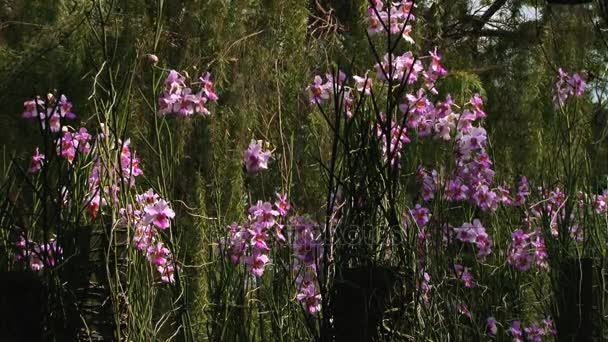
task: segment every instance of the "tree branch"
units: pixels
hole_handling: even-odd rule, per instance
[[[495,0],[490,6],[480,17],[476,18],[476,22],[475,22],[473,27],[475,31],[480,31],[494,15],[497,12],[506,4],[507,0]]]

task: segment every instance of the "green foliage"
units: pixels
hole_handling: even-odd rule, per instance
[[[299,308],[280,291],[290,287],[277,271],[256,297],[244,291],[243,271],[214,256],[217,240],[224,235],[226,225],[243,219],[250,204],[261,198],[272,198],[275,192],[287,192],[297,212],[306,212],[321,220],[325,214],[326,178],[318,161],[328,160],[332,137],[322,118],[313,114],[303,90],[313,74],[330,72],[336,64],[348,73],[373,64],[373,56],[367,48],[364,13],[368,1],[228,0],[63,0],[0,0],[0,125],[3,129],[0,144],[14,153],[20,163],[30,154],[27,124],[19,116],[25,100],[54,89],[68,94],[76,112],[90,127],[105,119],[128,131],[143,160],[148,184],[176,201],[174,207],[180,217],[176,239],[185,262],[183,304],[188,316],[180,324],[192,332],[191,340],[217,339],[234,340],[245,337],[250,339],[303,340],[311,338],[305,316],[291,317]],[[463,105],[475,92],[485,96],[491,149],[499,178],[509,180],[520,174],[554,180],[562,177],[546,167],[556,155],[559,142],[549,129],[558,125],[549,91],[558,67],[570,71],[587,70],[592,74],[605,76],[605,42],[589,18],[597,16],[594,8],[557,8],[538,3],[538,19],[523,18],[524,6],[537,5],[534,1],[509,1],[501,19],[504,32],[475,32],[467,0],[450,1],[419,1],[417,48],[422,54],[438,45],[450,75],[441,85],[440,94],[451,93],[456,102]],[[211,119],[177,123],[157,120],[155,98],[166,69],[176,69],[192,75],[211,70],[220,99]],[[606,108],[600,99],[590,98],[581,105],[580,141],[589,157],[577,161],[589,164],[587,187],[596,188],[605,183],[608,157]],[[174,331],[156,331],[153,324],[178,295],[145,287],[150,279],[133,277],[130,296],[137,318],[126,330],[133,340],[169,337]],[[261,177],[249,178],[242,172],[242,153],[251,139],[265,139],[275,151],[272,169]],[[158,66],[148,65],[144,57],[151,52],[161,58]],[[442,154],[440,150],[421,147],[429,160]],[[515,289],[508,289],[508,301],[523,301]],[[423,336],[433,336],[433,325],[418,327]],[[504,282],[512,275],[498,272],[496,283]],[[494,232],[505,241],[509,235],[507,229]],[[422,160],[411,160],[410,174]],[[133,270],[140,275],[150,270]]]

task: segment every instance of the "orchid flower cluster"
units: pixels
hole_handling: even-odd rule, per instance
[[[370,77],[370,71],[366,72],[364,77],[353,75],[354,86],[346,86],[346,76],[341,70],[335,76],[328,74],[325,82],[321,76],[315,76],[313,83],[306,88],[310,95],[310,103],[319,106],[331,98],[333,93],[349,121],[353,118],[353,94],[355,90],[363,96],[372,97],[374,92],[373,84],[378,83],[382,84],[382,90],[388,84],[390,88],[407,85],[412,86],[421,80],[421,88],[413,94],[406,94],[398,108],[404,117],[403,121],[390,113],[378,113],[378,127],[375,133],[380,142],[381,149],[386,163],[392,168],[399,167],[402,152],[406,145],[410,143],[410,129],[419,137],[433,136],[445,140],[451,139],[450,132],[455,128],[457,117],[451,113],[451,98],[445,104],[440,102],[435,105],[426,97],[437,94],[435,84],[438,79],[448,76],[441,63],[442,58],[435,48],[426,58],[430,61],[427,67],[410,50],[398,56],[388,52],[375,66],[375,78]],[[413,45],[414,41],[410,35],[412,28],[409,24],[415,20],[412,10],[415,6],[413,1],[400,1],[396,3],[389,2],[387,6],[380,0],[370,2],[367,14],[370,36],[386,31],[390,35],[397,35]]]
[[[151,189],[141,194],[136,195],[136,206],[130,205],[125,208],[120,209],[122,225],[134,227],[133,242],[134,247],[143,254],[160,275],[161,282],[174,284],[175,280],[175,271],[179,269],[174,260],[171,252],[165,245],[161,239],[159,232],[169,229],[171,224],[171,220],[175,218],[175,213],[166,201]]]
[[[525,272],[529,270],[534,263],[541,270],[548,270],[548,256],[547,251],[542,233],[539,231],[535,231],[531,233],[526,233],[520,228],[511,234],[511,245],[509,249],[509,254],[507,260],[508,264],[515,267],[518,271]]]
[[[583,97],[587,86],[587,84],[583,78],[577,73],[575,73],[571,76],[560,68],[558,71],[558,78],[554,86],[554,103],[557,109],[565,105],[569,98],[574,97],[578,98]]]
[[[407,229],[411,224],[411,218],[418,228],[422,228],[426,226],[429,222],[432,215],[431,214],[430,210],[426,208],[421,206],[420,204],[416,204],[414,208],[409,210],[409,216],[404,216],[404,223]]]
[[[470,272],[470,268],[459,264],[455,264],[454,266],[454,270],[455,274],[459,280],[461,280],[466,288],[470,288],[474,287],[473,278]]]
[[[61,139],[58,140],[56,146],[56,154],[67,161],[71,165],[73,164],[75,159],[78,154],[83,155],[88,155],[91,150],[92,135],[90,135],[85,127],[81,127],[78,131],[74,132],[69,126],[63,126]],[[40,152],[37,146],[33,155],[31,158],[30,165],[28,172],[32,174],[38,173],[42,169],[46,156]]]
[[[233,264],[243,264],[252,277],[261,278],[271,261],[269,254],[274,243],[279,247],[285,247],[291,240],[294,256],[294,271],[298,288],[297,298],[311,315],[320,311],[320,296],[317,285],[316,277],[321,250],[320,237],[318,233],[316,224],[303,217],[292,217],[286,229],[287,218],[290,208],[286,195],[276,194],[277,199],[274,205],[268,202],[259,201],[248,210],[249,216],[247,221],[241,225],[234,223],[227,227],[228,237],[220,242],[220,252],[226,252],[228,257]]]
[[[401,152],[406,144],[411,142],[406,133],[406,129],[401,127],[393,118],[390,128],[389,136],[384,134],[384,130],[386,119],[384,114],[380,112],[380,122],[377,128],[377,137],[380,139],[382,152],[385,158],[385,161],[389,163],[392,168],[396,167],[400,167]]]
[[[246,150],[245,150],[243,159],[244,161],[245,169],[247,173],[253,175],[259,172],[268,168],[268,163],[271,157],[271,152],[267,150],[264,150],[263,141],[259,140],[252,140],[250,144]]]
[[[49,130],[54,133],[62,132],[60,139],[56,139],[56,154],[72,164],[77,154],[88,154],[91,149],[90,141],[92,137],[83,126],[77,132],[71,127],[66,125],[62,125],[62,119],[67,119],[71,120],[76,119],[76,115],[72,111],[72,103],[68,101],[65,95],[61,95],[57,100],[54,94],[48,94],[45,102],[39,96],[34,100],[24,102],[24,110],[22,117],[28,119],[39,118],[43,129],[46,129],[47,120],[49,124]],[[33,174],[38,172],[42,169],[46,156],[40,152],[38,146],[30,162],[29,173]]]
[[[45,155],[41,153],[40,152],[38,147],[36,147],[35,150],[34,154],[31,158],[30,166],[28,170],[29,173],[34,174],[38,172],[42,169],[44,161],[45,161]]]
[[[16,244],[17,251],[15,255],[15,261],[28,263],[29,269],[35,271],[39,271],[45,268],[51,268],[55,266],[62,257],[63,250],[57,243],[56,239],[51,239],[48,243],[41,245],[27,240],[22,236],[20,240]]]
[[[216,102],[218,98],[213,89],[213,84],[210,73],[206,73],[198,78],[198,82],[190,82],[189,78],[180,74],[176,70],[171,70],[164,82],[165,88],[158,100],[159,108],[158,114],[162,116],[173,114],[181,118],[189,118],[196,114],[207,117],[212,115],[207,106],[209,102]]]
[[[542,342],[544,336],[556,336],[557,332],[554,323],[551,318],[548,317],[543,319],[541,323],[534,323],[526,327],[522,327],[521,323],[517,320],[512,322],[508,332],[511,335],[514,342],[524,342],[524,332],[526,337],[525,341],[538,342]],[[487,321],[487,331],[489,336],[496,336],[497,332],[496,320],[490,316]]]
[[[378,34],[387,31],[392,35],[400,34],[404,40],[412,44],[416,43],[410,35],[413,28],[408,24],[416,19],[411,10],[416,6],[413,1],[402,0],[396,3],[389,2],[389,6],[385,6],[381,0],[374,0],[370,2],[372,6],[368,7],[367,16],[368,26],[367,30],[370,36]]]
[[[118,140],[120,146],[120,164],[113,169],[105,169],[99,160],[96,160],[88,180],[89,189],[86,204],[86,209],[93,220],[97,217],[100,208],[108,204],[106,199],[110,199],[113,203],[118,203],[118,195],[123,183],[127,189],[131,189],[135,187],[135,179],[143,174],[139,160],[136,156],[135,152],[131,152],[129,138],[123,142]],[[100,180],[102,174],[102,170],[109,172],[112,177],[116,183],[102,187]],[[105,136],[100,135],[101,139]]]
[[[548,253],[539,221],[550,215],[553,235],[557,235],[559,222],[570,222],[569,234],[578,241],[582,240],[582,234],[573,214],[566,218],[563,195],[557,192],[547,193],[541,201],[527,209],[527,203],[531,193],[527,178],[522,176],[513,190],[505,183],[501,185],[495,184],[495,173],[488,145],[489,138],[483,124],[485,117],[484,100],[480,94],[475,94],[462,106],[456,106],[450,95],[439,99],[435,83],[449,74],[442,65],[442,58],[435,48],[426,56],[417,59],[411,51],[398,55],[390,48],[391,38],[403,39],[411,44],[415,43],[411,36],[412,23],[416,18],[412,15],[413,1],[388,2],[387,7],[381,0],[372,0],[367,10],[368,36],[384,33],[389,42],[389,53],[379,56],[373,72],[366,71],[364,76],[352,75],[353,83],[348,84],[346,74],[341,71],[324,76],[316,75],[312,83],[307,86],[310,104],[318,107],[325,117],[324,104],[332,100],[347,126],[360,115],[353,107],[355,94],[361,99],[357,107],[366,112],[366,99],[370,98],[374,106],[371,111],[375,121],[372,131],[387,166],[394,171],[401,167],[402,156],[409,144],[428,138],[438,141],[453,141],[454,165],[447,173],[443,167],[438,171],[419,167],[417,174],[421,202],[409,209],[402,219],[406,232],[417,228],[418,240],[418,262],[417,287],[423,301],[427,304],[432,287],[431,276],[426,271],[426,231],[434,222],[431,203],[439,197],[448,202],[467,203],[485,213],[495,213],[500,207],[517,208],[527,215],[524,219],[526,226],[513,232],[507,254],[507,264],[524,273],[534,266],[543,272],[549,268]],[[446,223],[441,226],[444,246],[452,244],[472,249],[478,262],[484,262],[492,252],[494,241],[478,217],[454,227]],[[561,107],[570,97],[583,97],[587,83],[577,74],[570,76],[560,69],[559,79],[555,86],[555,101]],[[510,331],[515,340],[539,340],[544,336],[555,335],[554,323],[549,318],[541,324],[532,324],[524,329],[519,325]],[[452,266],[455,278],[469,290],[476,285],[470,267],[456,263]],[[592,206],[578,209],[585,213],[590,211],[604,215],[608,212],[605,193],[587,197]],[[379,111],[376,102],[381,97],[373,95],[386,91],[388,100],[398,97],[398,102],[385,112]],[[496,336],[497,321],[491,317],[488,321],[488,335]],[[464,316],[473,317],[466,305],[461,303],[458,308]],[[404,95],[397,93],[406,88]]]
[[[227,247],[230,253],[230,259],[234,264],[243,263],[246,267],[250,274],[258,278],[262,276],[266,267],[270,261],[268,254],[270,250],[269,243],[270,236],[274,236],[277,241],[281,242],[285,242],[285,238],[282,232],[284,225],[277,221],[275,218],[283,217],[278,210],[278,205],[274,209],[271,203],[259,201],[253,206],[248,209],[249,216],[248,221],[241,226],[235,223],[228,227],[229,242]],[[269,234],[274,227],[274,235]]]
[[[487,138],[486,130],[482,127],[472,125],[475,121],[483,119],[486,115],[482,108],[483,102],[480,96],[474,95],[469,104],[472,110],[465,110],[458,120],[458,134],[456,138],[456,167],[448,182],[445,192],[446,199],[450,201],[460,201],[465,200],[477,206],[484,211],[496,211],[500,198],[492,188],[495,171],[492,168],[492,162],[486,150]]]
[[[321,296],[318,284],[318,273],[320,270],[321,258],[323,254],[323,248],[321,236],[317,224],[304,217],[294,217],[291,221],[293,240],[292,248],[294,252],[294,271],[299,291],[296,297],[310,314],[315,315],[321,310]]]
[[[46,100],[42,100],[39,96],[32,100],[24,102],[24,110],[22,117],[26,119],[38,119],[41,125],[42,129],[46,129],[48,122],[49,130],[52,132],[56,133],[61,131],[63,120],[72,120],[76,119],[76,115],[72,111],[72,104],[65,95],[61,95],[58,100],[54,95],[49,93],[46,98]]]
[[[102,164],[97,145],[110,137],[110,133],[102,123],[102,133],[94,137],[83,127],[76,130],[68,126],[60,126],[57,130],[53,120],[49,126],[52,132],[62,132],[61,136],[57,137],[55,153],[73,167],[78,158],[90,158],[90,171],[87,181],[87,189],[83,202],[84,207],[92,220],[96,219],[101,209],[109,204],[118,205],[120,189],[135,189],[136,178],[143,174],[139,160],[131,147],[130,140],[110,140],[111,149],[119,151],[119,164],[109,168]],[[169,228],[171,220],[176,216],[168,203],[151,190],[142,194],[136,195],[136,203],[120,209],[121,221],[125,226],[134,227],[133,242],[136,249],[140,251],[158,271],[161,281],[167,283],[175,283],[174,273],[178,268],[169,249],[165,246],[158,232]],[[60,255],[61,248],[44,248],[34,244],[32,252],[24,251],[26,241],[22,239],[18,245],[21,249],[17,256],[20,261],[28,255],[32,269],[39,269],[44,266],[43,262],[51,260],[51,267],[56,262],[52,255]],[[55,104],[54,97],[49,95],[49,101],[45,102],[39,100],[26,102],[26,112],[23,116],[31,119],[33,111],[39,112],[43,108],[51,108],[54,104],[58,109],[52,115],[69,118],[76,118],[71,111],[71,105],[63,95]],[[46,157],[37,147],[30,163],[29,172],[33,174],[40,172],[45,166]],[[207,75],[202,81],[208,98],[216,98],[212,92],[210,82]],[[41,251],[53,251],[45,258],[40,257]],[[62,194],[65,203],[69,195],[66,189]],[[106,184],[102,179],[111,179],[110,184]],[[37,114],[42,120],[45,116]],[[56,246],[53,240],[51,247]]]
[[[91,136],[84,127],[75,132],[70,126],[63,125],[64,119],[71,120],[76,119],[76,115],[72,112],[72,104],[65,95],[60,95],[58,99],[55,95],[49,93],[44,101],[39,95],[36,99],[24,102],[24,110],[22,117],[26,119],[39,119],[42,129],[46,130],[48,122],[48,130],[53,133],[61,133],[61,138],[56,140],[56,154],[72,164],[77,153],[88,154],[91,148],[90,144]],[[38,146],[31,160],[28,172],[34,174],[41,170],[46,159],[45,155],[40,153]]]
[[[474,219],[472,223],[465,223],[460,227],[454,228],[454,231],[458,240],[462,242],[476,247],[477,253],[477,258],[480,260],[484,260],[491,253],[492,241],[479,219]]]
[[[377,122],[374,129],[385,163],[392,169],[400,168],[402,152],[412,141],[411,137],[418,139],[429,138],[442,142],[455,140],[455,168],[448,177],[433,170],[428,171],[422,167],[418,170],[418,180],[421,187],[420,194],[423,202],[430,202],[436,198],[438,190],[444,187],[443,195],[446,200],[454,202],[468,202],[486,211],[496,211],[499,203],[507,201],[505,193],[493,189],[494,173],[492,162],[486,149],[487,134],[481,123],[486,116],[482,97],[477,93],[463,106],[461,114],[454,111],[455,105],[449,94],[442,100],[434,100],[438,92],[435,85],[438,80],[446,77],[448,73],[442,64],[442,58],[436,49],[427,56],[418,59],[410,50],[400,55],[387,53],[374,66],[375,72],[367,71],[363,77],[354,74],[354,86],[346,85],[346,75],[340,71],[335,76],[327,74],[325,82],[321,76],[315,76],[312,84],[307,87],[310,103],[320,107],[332,98],[344,112],[347,121],[355,119],[352,110],[353,94],[357,92],[363,101],[367,97],[374,98],[374,92],[400,90],[409,85],[414,90],[401,95],[395,112],[377,112]],[[415,18],[412,13],[413,1],[402,1],[385,6],[381,1],[372,1],[368,11],[368,33],[372,35],[384,32],[390,35],[400,34],[403,39],[413,44],[410,24]],[[432,218],[432,212],[421,204],[416,204],[403,218],[403,224],[409,232],[413,226],[417,228],[419,273],[417,279],[417,286],[424,302],[428,302],[432,287],[430,283],[431,277],[426,271],[426,231]],[[478,218],[471,223],[465,223],[460,227],[443,226],[444,244],[451,244],[453,234],[462,244],[474,246],[478,260],[483,261],[492,251],[493,242]],[[473,281],[469,268],[461,265],[455,265],[455,272],[458,278],[464,282],[466,287],[473,287]]]
[[[442,171],[440,175],[436,170],[428,170],[422,166],[418,168],[417,178],[420,188],[420,196],[426,202],[433,200],[439,187],[443,187],[443,199],[452,202],[467,202],[478,207],[484,211],[495,212],[500,204],[510,207],[517,207],[522,205],[529,194],[529,187],[527,183],[527,179],[523,177],[514,195],[510,195],[510,190],[505,186],[494,186],[494,176],[495,172],[492,168],[492,161],[486,149],[487,139],[487,132],[482,126],[472,126],[475,121],[483,119],[486,115],[483,109],[483,99],[476,93],[467,104],[467,108],[459,115],[451,112],[451,99],[448,98],[442,107],[458,120],[455,149],[455,167],[446,181]]]
[[[430,52],[431,62],[426,71],[421,61],[416,59],[411,52],[407,52],[400,56],[384,55],[384,62],[376,64],[376,79],[381,83],[386,84],[390,78],[393,85],[405,83],[412,86],[420,79],[424,80],[423,88],[419,89],[416,94],[407,94],[403,103],[398,106],[400,111],[405,117],[402,123],[393,116],[389,124],[386,113],[379,113],[376,135],[380,142],[385,161],[392,167],[399,167],[402,149],[412,141],[408,136],[408,129],[414,131],[419,138],[432,136],[437,139],[450,140],[452,130],[456,128],[458,116],[452,112],[452,101],[449,96],[445,103],[439,102],[435,105],[427,98],[427,94],[436,94],[435,83],[438,79],[447,76],[447,71],[441,66],[441,56],[436,52]],[[330,74],[326,75],[326,82],[319,75],[315,76],[313,83],[306,88],[310,95],[310,104],[319,105],[330,99],[335,87],[338,91],[343,109],[348,120],[352,120],[353,89],[363,96],[371,96],[374,91],[372,86],[374,80],[368,77],[369,71],[365,77],[353,76],[355,84],[351,87],[346,85],[346,75],[340,70],[336,79]]]
[[[57,154],[66,160],[71,164],[73,163],[77,153],[85,155],[89,154],[91,147],[90,143],[92,136],[90,135],[85,127],[81,127],[77,132],[72,132],[66,125],[62,129],[63,134],[60,143],[57,147]]]

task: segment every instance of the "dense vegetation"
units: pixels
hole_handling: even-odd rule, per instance
[[[42,284],[31,300],[39,304],[44,339],[172,340],[344,340],[348,339],[427,340],[539,339],[606,338],[606,263],[608,223],[604,189],[608,186],[608,113],[605,105],[608,11],[601,2],[553,5],[548,1],[501,0],[407,1],[392,4],[365,0],[175,0],[0,0],[0,85],[3,158],[0,218],[0,270],[12,277],[21,272]],[[391,34],[372,20],[384,10],[394,16],[396,31]],[[20,329],[6,326],[8,337]]]

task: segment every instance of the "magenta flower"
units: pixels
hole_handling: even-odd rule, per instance
[[[213,90],[213,85],[210,74],[206,73],[199,78],[198,86],[201,88],[195,91],[191,87],[197,87],[197,83],[192,83],[185,77],[180,74],[175,70],[171,70],[167,76],[165,83],[165,89],[158,99],[159,109],[158,115],[174,114],[181,118],[188,118],[196,114],[208,116],[212,113],[204,106],[210,101],[216,102],[218,98],[216,94]]]
[[[510,334],[512,335],[513,339],[514,342],[523,342],[523,334],[519,321],[515,320],[516,321],[513,321],[511,326],[510,329]]]
[[[485,228],[481,224],[481,223],[478,219],[474,219],[472,224],[470,223],[464,223],[462,227],[453,229],[456,233],[456,238],[463,242],[468,243],[475,244],[477,251],[477,257],[482,260],[491,253],[492,241],[486,232]]]
[[[52,239],[47,244],[39,245],[33,242],[27,242],[23,236],[17,244],[18,251],[15,257],[16,261],[24,261],[29,259],[29,268],[34,271],[39,271],[45,268],[56,266],[58,261],[61,259],[63,251],[61,247],[57,244],[56,240]]]
[[[329,99],[330,95],[329,90],[332,86],[328,83],[323,84],[323,81],[321,77],[317,75],[314,78],[313,84],[308,86],[306,89],[310,92],[310,103],[314,105],[315,104],[320,104]]]
[[[165,248],[162,242],[159,241],[156,245],[149,247],[147,251],[148,259],[156,266],[160,266],[166,264],[169,257],[170,257],[170,253],[169,249]]]
[[[144,174],[139,165],[140,162],[139,159],[135,157],[135,153],[132,154],[130,150],[130,140],[126,140],[122,145],[121,154],[121,162],[122,174],[124,178],[129,184],[130,186],[134,186],[134,178]]]
[[[447,71],[442,67],[441,63],[442,57],[437,53],[437,49],[436,47],[434,51],[429,51],[430,57],[431,55],[432,61],[430,67],[430,69],[431,73],[437,77],[443,77],[447,76]]]
[[[266,266],[270,261],[267,255],[263,254],[259,251],[254,250],[253,255],[245,258],[245,263],[247,267],[251,274],[257,278],[259,278],[262,276]]]
[[[231,260],[235,265],[239,263],[246,250],[248,245],[247,241],[250,240],[249,232],[244,228],[234,223],[229,227],[229,239],[230,245],[228,246]]]
[[[368,78],[367,73],[366,73],[365,77],[361,77],[356,75],[352,77],[355,80],[356,86],[355,86],[358,92],[363,92],[364,95],[369,96],[371,95],[373,82],[372,81],[372,80]]]
[[[137,224],[135,230],[133,238],[133,243],[136,248],[141,251],[148,251],[156,240],[155,238],[157,231],[152,226],[148,225]]]
[[[272,205],[268,202],[263,202],[260,200],[253,207],[249,208],[249,212],[252,216],[251,219],[265,228],[271,228],[275,223],[275,217],[280,215],[280,212],[273,209]]]
[[[389,56],[387,53],[383,58],[383,62],[375,64],[375,67],[378,79],[385,82],[386,82],[392,73],[395,76],[392,78],[396,78],[396,74],[398,73],[400,65],[397,64],[397,59],[395,55],[391,55],[392,65],[389,61]]]
[[[568,82],[568,83],[572,89],[574,96],[578,97],[582,97],[586,88],[587,85],[585,81],[581,78],[579,74],[575,73],[572,77]]]
[[[205,116],[209,116],[212,114],[211,113],[207,107],[205,107],[209,100],[202,93],[197,93],[199,94],[192,95],[189,97],[192,102],[194,106],[194,111],[200,115]]]
[[[483,260],[491,253],[493,244],[492,241],[487,234],[486,235],[484,231],[484,234],[480,234],[478,235],[475,243],[478,251],[477,254],[477,258],[481,260]]]
[[[506,184],[497,187],[497,196],[498,202],[502,203],[506,206],[511,206],[513,202],[510,196],[510,192]]]
[[[283,230],[285,226],[282,224],[277,224],[275,228],[275,236],[278,241],[282,243],[286,242],[286,238],[283,234]]]
[[[536,234],[536,238],[530,243],[533,248],[534,246],[534,257],[536,265],[542,270],[547,270],[549,266],[548,261],[548,255],[546,246],[543,238],[541,234]]]
[[[446,188],[444,194],[445,199],[449,201],[462,201],[467,199],[468,186],[462,184],[460,178],[456,178],[451,180],[446,184]]]
[[[484,152],[487,140],[487,134],[484,128],[478,127],[472,127],[467,130],[467,133],[463,134],[459,134],[457,137],[458,149],[459,156],[463,159],[467,160],[471,159],[473,153],[477,153]]]
[[[149,205],[144,208],[146,215],[144,219],[145,224],[153,223],[157,227],[160,229],[167,229],[170,225],[170,219],[175,218],[175,213],[168,205],[165,201],[161,199],[157,203],[153,205]]]
[[[145,193],[136,195],[136,201],[140,204],[147,205],[154,204],[158,201],[159,197],[159,195],[155,193],[153,189],[148,189]]]
[[[554,103],[557,108],[564,106],[569,98],[573,96],[576,97],[582,97],[587,86],[586,82],[582,79],[580,75],[576,73],[571,77],[565,72],[560,68],[559,70],[558,79],[554,87]]]
[[[29,170],[29,173],[36,173],[41,170],[45,158],[44,154],[40,154],[38,148],[36,148],[35,153],[32,157]]]
[[[511,241],[511,245],[509,249],[509,254],[507,258],[507,262],[521,272],[525,272],[529,270],[534,262],[542,270],[546,270],[548,267],[548,256],[545,244],[541,234],[538,232],[527,234],[521,230],[517,230],[512,233]]]
[[[524,176],[522,176],[519,182],[518,186],[518,190],[514,200],[513,203],[514,206],[521,206],[525,203],[526,199],[530,194],[529,188],[529,184],[527,178]]]
[[[174,105],[181,101],[181,95],[166,92],[161,95],[158,100],[159,110],[159,115],[164,115],[172,113],[174,108]]]
[[[175,277],[174,273],[175,271],[175,267],[172,263],[168,263],[166,264],[157,266],[157,270],[161,275],[161,280],[163,283],[167,283],[174,284],[175,282]]]
[[[170,70],[170,71],[165,81],[165,86],[167,90],[171,93],[173,93],[180,94],[183,87],[184,89],[185,85],[185,77],[184,77],[179,73],[175,70]]]
[[[383,31],[385,25],[388,18],[388,14],[382,10],[382,6],[380,9],[375,9],[370,7],[367,12],[368,26],[367,30],[370,35],[374,35],[379,33]]]
[[[411,37],[412,27],[411,25],[407,25],[403,28],[403,25],[401,24],[399,29],[400,31],[402,27],[403,29],[402,36],[403,39],[407,42],[413,45],[415,44],[415,42],[413,38]]]
[[[517,250],[509,256],[508,260],[510,264],[516,267],[519,271],[524,272],[528,271],[531,266],[533,261],[533,257],[526,251],[521,250]]]
[[[402,127],[393,120],[390,126],[390,131],[384,114],[380,112],[380,122],[377,126],[377,135],[380,140],[383,154],[386,162],[388,162],[391,167],[400,167],[401,152],[405,146],[405,145],[411,142],[406,133],[407,131],[405,127]],[[387,130],[389,134],[387,136],[386,132]]]
[[[345,84],[347,78],[345,73],[343,71],[339,70],[338,71],[338,77],[337,81],[333,79],[335,78],[333,74],[326,74],[327,81],[325,86],[329,89],[332,89],[335,85],[339,91]]]
[[[44,120],[44,101],[41,100],[39,96],[34,100],[24,101],[24,111],[22,117],[26,119],[32,119],[40,116],[40,121]]]
[[[594,195],[592,201],[592,206],[595,213],[599,215],[604,214],[607,212],[608,207],[606,201],[607,197],[605,193],[600,195]]]
[[[314,315],[319,314],[321,307],[321,296],[318,292],[315,285],[312,281],[304,281],[300,287],[300,290],[296,297],[298,301],[300,301],[305,308],[309,314]]]
[[[422,199],[426,202],[430,201],[430,200],[434,199],[436,190],[437,184],[438,175],[436,170],[431,170],[430,175],[423,167],[419,167],[417,175],[417,179],[421,186],[420,192]]]
[[[30,259],[30,261],[29,266],[32,271],[39,271],[43,269],[45,265],[41,258],[37,255],[39,254],[34,254],[29,257]]]
[[[92,136],[90,135],[85,127],[82,127],[74,134],[75,146],[78,150],[80,153],[87,154],[90,152],[90,146],[89,142],[91,141]]]
[[[473,278],[469,271],[469,268],[463,266],[458,264],[457,263],[454,267],[457,277],[461,279],[465,285],[466,288],[471,288],[474,286],[473,283]]]
[[[457,228],[453,228],[456,233],[456,238],[462,242],[475,243],[475,242],[477,238],[477,230],[472,224],[468,223],[464,223],[462,227]]]
[[[543,318],[542,322],[544,329],[546,335],[550,335],[555,336],[557,335],[557,331],[555,327],[555,325],[553,321],[550,317],[548,317],[544,319]]]
[[[71,121],[77,117],[72,111],[72,103],[68,101],[66,95],[61,95],[58,101],[51,93],[47,98],[49,102],[45,103],[40,97],[36,97],[36,99],[24,102],[24,111],[21,117],[28,119],[38,118],[45,129],[46,125],[46,119],[48,118],[51,132],[59,132],[61,128],[60,122],[62,117]]]
[[[486,330],[488,335],[491,336],[496,336],[497,332],[497,322],[495,318],[493,317],[488,317],[486,321]]]
[[[92,191],[93,195],[87,200],[85,209],[87,213],[91,216],[93,220],[95,220],[98,214],[99,210],[101,206],[105,205],[105,199],[101,199],[98,188]]]
[[[471,198],[478,207],[484,211],[491,211],[493,212],[497,210],[498,204],[499,199],[495,192],[489,190],[487,185],[480,185],[473,194]]]
[[[247,173],[251,174],[255,174],[262,170],[268,169],[268,162],[271,156],[271,152],[267,150],[263,150],[261,140],[252,140],[244,154],[244,160],[245,166]]]
[[[479,94],[475,94],[471,99],[469,103],[473,108],[473,111],[476,117],[476,119],[482,119],[486,117],[486,113],[483,110],[483,100]]]
[[[66,160],[72,165],[74,159],[76,155],[76,146],[78,145],[78,141],[75,138],[73,133],[69,131],[65,128],[62,138],[57,147],[57,154]]]
[[[276,195],[277,199],[275,203],[275,205],[280,216],[281,216],[285,217],[290,209],[290,205],[288,200],[287,199],[287,194],[282,195],[278,193]]]
[[[312,267],[316,267],[317,262],[321,257],[322,254],[320,241],[318,236],[315,236],[313,232],[309,230],[306,230],[299,233],[295,239],[293,245],[293,249],[297,258],[301,261],[306,265]]]
[[[353,115],[352,108],[353,110],[353,102],[354,100],[351,89],[345,89],[343,93],[343,109],[348,120],[352,119]]]
[[[528,341],[535,342],[542,342],[542,338],[545,334],[544,332],[538,324],[534,324],[530,326],[525,328],[524,330],[526,334],[527,338]]]
[[[268,238],[268,235],[266,231],[266,228],[259,224],[254,224],[252,228],[248,229],[249,235],[250,233],[251,239],[250,244],[256,249],[261,252],[265,253],[270,250],[266,242]]]
[[[189,88],[184,88],[181,92],[181,96],[173,105],[172,112],[176,114],[181,118],[185,118],[189,117],[193,115],[195,111],[195,104],[193,100],[197,99],[191,94],[192,90]]]
[[[201,83],[202,89],[203,92],[205,96],[209,101],[216,102],[218,98],[218,97],[213,90],[213,83],[211,80],[211,74],[207,71],[203,76],[199,78],[199,82]]]
[[[61,95],[58,104],[60,112],[60,116],[70,120],[76,119],[76,115],[72,112],[72,103],[67,99],[65,95]]]
[[[529,235],[524,233],[521,229],[519,229],[513,232],[511,237],[512,239],[511,248],[518,249],[523,249],[527,247],[528,243]]]
[[[383,1],[381,0],[369,0],[370,4],[372,7],[378,9],[376,10],[381,10],[384,6]]]
[[[410,210],[409,212],[410,216],[414,219],[415,222],[418,227],[422,227],[426,225],[430,220],[431,215],[429,210],[426,208],[422,207],[418,204],[416,204],[415,208]]]
[[[404,20],[408,20],[408,16],[409,17],[409,21],[414,21],[415,17],[412,12],[412,8],[417,7],[413,1],[406,0],[402,0],[398,2],[394,5],[398,5],[398,9],[400,17]]]
[[[54,113],[54,114],[49,115],[49,121],[48,119],[49,124],[49,128],[51,132],[57,133],[57,132],[61,131],[61,118],[59,114],[58,113]],[[51,110],[50,108],[49,111]]]

